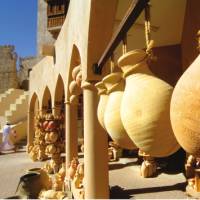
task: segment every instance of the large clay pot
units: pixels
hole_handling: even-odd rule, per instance
[[[100,95],[99,104],[98,103],[97,114],[98,120],[102,127],[105,129],[104,120],[104,115],[108,99],[107,90],[103,82],[99,82],[95,85],[98,90],[98,95]]]
[[[129,136],[139,148],[146,153],[154,157],[163,157],[172,154],[178,150],[179,146],[176,140],[171,127],[170,120],[170,101],[173,87],[161,80],[155,77],[150,70],[146,62],[147,56],[144,50],[135,50],[125,54],[119,58],[118,63],[119,67],[121,67],[124,73],[124,76],[126,80],[126,85],[123,96],[121,106],[121,117],[123,125]]]
[[[187,70],[186,70],[177,83],[174,90],[171,101],[171,106],[170,111],[172,127],[176,137],[180,145],[189,153],[198,157],[200,156],[200,54]]]
[[[107,76],[103,79],[103,83],[104,83],[107,89],[108,99],[107,104],[104,115],[104,124],[107,131],[111,137],[120,147],[128,149],[135,149],[136,147],[135,145],[131,140],[125,130],[122,123],[120,115],[120,110],[121,102],[123,94],[124,86],[124,81],[120,72],[116,73],[113,73]]]

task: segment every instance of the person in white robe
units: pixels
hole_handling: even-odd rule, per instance
[[[15,152],[16,148],[15,146],[10,139],[11,133],[15,138],[16,136],[16,131],[13,131],[11,127],[11,124],[8,122],[7,121],[5,126],[4,124],[3,131],[2,140],[2,144],[0,146],[0,151],[3,151],[14,150]]]

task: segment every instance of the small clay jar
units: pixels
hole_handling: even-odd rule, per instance
[[[80,71],[81,70],[81,66],[79,65],[75,67],[74,68],[72,71],[72,77],[75,81],[77,75]]]
[[[82,75],[82,71],[80,71],[77,75],[75,80],[78,86],[81,87]]]
[[[75,95],[80,95],[82,91],[80,87],[77,85],[76,81],[73,80],[70,84],[69,87],[70,94]]]
[[[70,179],[73,179],[77,169],[78,164],[78,160],[77,159],[73,159],[70,164],[70,166],[68,170],[68,175]]]

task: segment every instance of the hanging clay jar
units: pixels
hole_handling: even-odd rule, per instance
[[[126,81],[126,85],[123,96],[121,106],[121,117],[123,125],[129,136],[139,148],[146,153],[154,157],[162,157],[170,155],[177,151],[180,148],[176,140],[171,127],[169,114],[170,108],[170,101],[173,87],[153,75],[148,66],[146,62],[147,58],[146,52],[142,50],[135,50],[125,54],[119,58],[118,63],[119,67],[123,70]]]
[[[56,122],[54,121],[49,121],[48,125],[46,129],[47,131],[51,131],[55,129],[56,129]]]
[[[176,85],[172,96],[171,103],[170,113],[172,126],[174,133],[180,145],[189,153],[198,157],[200,156],[200,54],[191,65],[184,73],[179,80]]]
[[[96,84],[95,85],[98,90],[98,95],[100,95],[100,98],[97,110],[97,114],[98,120],[102,127],[105,129],[104,120],[104,115],[108,99],[107,90],[103,82],[99,82]]]
[[[120,110],[121,102],[123,94],[124,86],[124,81],[120,72],[116,73],[112,73],[108,75],[102,80],[106,87],[108,96],[107,105],[105,109],[104,118],[104,124],[106,128],[107,131],[111,137],[120,147],[128,149],[135,149],[136,147],[127,134],[123,126],[120,115]]]

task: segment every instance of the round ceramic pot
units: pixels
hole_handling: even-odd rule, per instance
[[[75,67],[74,68],[72,71],[72,77],[75,81],[77,75],[80,71],[81,70],[81,66],[79,65]]]
[[[120,147],[128,149],[135,149],[136,147],[135,145],[129,137],[124,128],[121,120],[120,111],[121,102],[124,91],[124,81],[122,77],[122,74],[118,72],[119,73],[113,73],[107,76],[103,79],[103,83],[104,83],[107,89],[108,98],[107,103],[107,105],[105,109],[104,118],[104,124],[107,131],[111,137]]]
[[[104,119],[104,115],[108,99],[107,90],[103,82],[99,82],[96,84],[95,85],[98,91],[98,95],[100,96],[99,102],[97,110],[97,114],[98,120],[102,127],[105,129]]]
[[[177,151],[180,148],[177,142],[171,127],[170,120],[170,101],[173,87],[161,80],[155,77],[148,67],[146,62],[147,58],[146,52],[142,50],[135,50],[125,54],[119,58],[118,63],[124,73],[124,76],[126,81],[126,85],[123,96],[121,106],[121,117],[123,125],[129,136],[133,141],[141,150],[150,155],[154,157],[162,157],[170,155]]]
[[[82,71],[79,71],[79,72],[76,77],[76,79],[75,79],[78,86],[81,87],[82,75]]]
[[[70,84],[69,87],[70,94],[75,95],[80,95],[82,91],[80,87],[77,85],[76,81],[73,80]]]
[[[199,79],[200,75],[200,54],[194,61],[188,69],[186,70],[177,83],[174,90],[171,101],[170,114],[172,126],[173,130],[178,141],[181,146],[189,153],[198,157],[200,156],[200,94],[200,83]]]

